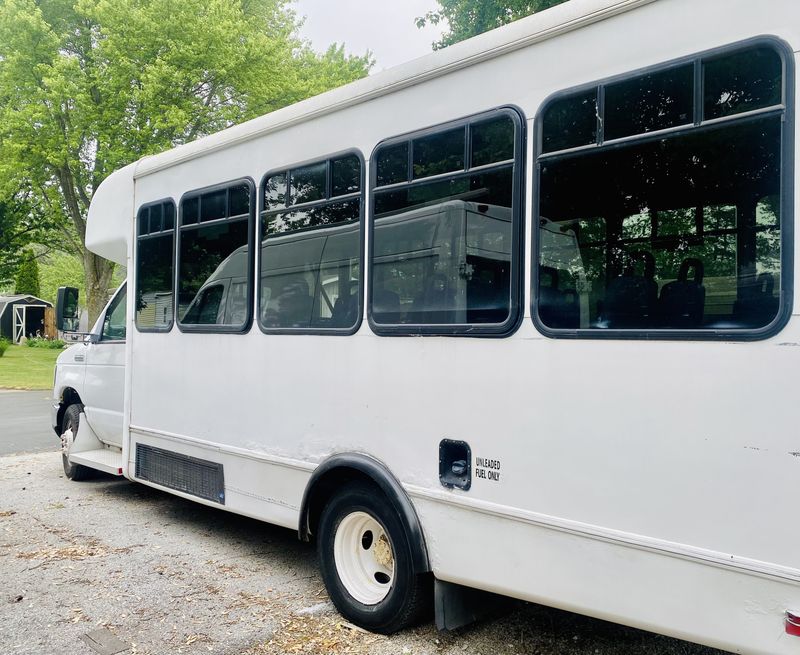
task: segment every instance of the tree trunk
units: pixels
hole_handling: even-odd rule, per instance
[[[86,292],[87,296],[86,301],[89,319],[89,327],[93,326],[109,298],[109,289],[114,269],[114,263],[99,256],[87,250],[84,250],[84,265]]]

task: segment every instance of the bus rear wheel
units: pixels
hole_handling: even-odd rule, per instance
[[[389,634],[423,621],[429,612],[432,598],[432,586],[429,574],[415,574],[412,563],[412,555],[400,515],[378,489],[368,484],[359,482],[348,485],[329,502],[322,512],[319,525],[318,546],[321,572],[328,592],[338,611],[354,624],[374,632]]]

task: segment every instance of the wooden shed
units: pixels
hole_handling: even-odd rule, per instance
[[[0,296],[0,338],[4,338],[18,344],[22,337],[32,337],[38,334],[53,337],[55,334],[47,334],[51,331],[46,328],[46,316],[52,308],[52,304],[46,301],[31,295],[11,295],[7,296]]]

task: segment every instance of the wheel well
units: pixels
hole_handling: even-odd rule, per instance
[[[316,534],[322,512],[329,498],[333,496],[336,490],[353,481],[363,481],[374,486],[377,490],[381,490],[373,479],[363,472],[353,468],[343,466],[329,470],[317,479],[307,491],[306,508],[305,534],[303,535],[301,526],[301,538],[308,541],[312,535]]]
[[[61,394],[61,398],[57,415],[57,424],[60,428],[63,422],[64,414],[67,408],[68,407],[73,404],[83,404],[77,391],[70,387],[66,387]]]
[[[327,502],[342,486],[357,480],[371,484],[393,504],[406,528],[406,535],[413,555],[415,572],[421,573],[430,571],[426,545],[419,520],[409,498],[400,484],[383,464],[368,456],[359,454],[340,454],[332,457],[321,464],[314,472],[306,488],[302,502],[298,534],[301,540],[308,541],[316,533],[321,515]]]

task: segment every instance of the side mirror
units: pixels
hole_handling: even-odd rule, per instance
[[[67,287],[59,287],[57,294],[56,311],[56,323],[58,331],[69,332],[76,332],[79,327],[79,311],[78,304],[79,292],[77,288]]]

